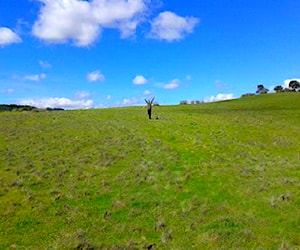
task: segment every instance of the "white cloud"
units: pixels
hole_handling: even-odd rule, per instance
[[[198,18],[190,17],[181,17],[174,13],[169,11],[167,11],[160,13],[151,23],[152,27],[150,33],[150,37],[155,39],[164,40],[171,42],[177,40],[183,39],[186,35],[193,32],[194,28],[199,21],[199,19]]]
[[[119,106],[131,106],[138,105],[142,105],[143,103],[142,99],[137,97],[135,97],[128,99],[129,98],[124,98],[121,104],[119,103],[118,107]]]
[[[217,96],[213,96],[207,97],[204,98],[204,102],[214,102],[226,100],[235,99],[234,94],[218,94]]]
[[[153,93],[149,90],[145,90],[144,92],[145,93],[143,94],[147,96],[152,94]]]
[[[115,106],[117,107],[132,106],[139,106],[144,105],[144,99],[141,97],[132,97],[130,98],[125,98],[121,101],[118,101]]]
[[[167,90],[170,90],[175,89],[179,87],[180,81],[179,79],[175,79],[169,82],[169,83],[164,85],[163,88]]]
[[[273,93],[277,92],[273,89],[277,86],[274,85],[269,86],[267,89],[270,91],[267,93]]]
[[[48,63],[48,62],[40,60],[39,63],[39,65],[43,68],[48,69],[46,68],[51,68],[52,67],[51,64]]]
[[[78,91],[75,95],[75,99],[78,100],[83,100],[91,95],[90,92],[86,91]]]
[[[91,2],[92,12],[95,22],[105,28],[114,28],[119,29],[121,33],[121,37],[124,38],[131,36],[135,33],[137,26],[143,21],[149,7],[145,4],[151,1],[143,0],[95,0]]]
[[[94,108],[101,109],[107,108],[109,107],[101,103],[97,104]]]
[[[40,80],[39,75],[26,75],[28,76],[24,76],[24,80],[33,81],[39,81]]]
[[[10,29],[5,27],[0,27],[0,47],[5,47],[3,46],[9,45],[14,43],[18,43],[22,42],[22,39],[14,32]]]
[[[92,44],[101,36],[103,29],[109,28],[119,30],[121,34],[121,38],[126,38],[134,36],[139,25],[144,22],[149,22],[148,18],[151,11],[151,6],[160,1],[142,0],[36,0],[41,2],[41,6],[38,17],[32,28],[32,34],[43,41],[50,43],[66,43],[71,41],[77,46],[88,46]],[[159,14],[151,23],[152,28],[149,36],[156,39],[171,41],[183,39],[188,34],[193,32],[195,25],[200,21],[196,18],[192,17],[181,17],[170,11],[166,11]]]
[[[105,98],[107,100],[109,100],[113,97],[111,95],[107,95]]]
[[[133,84],[138,85],[143,85],[147,83],[148,81],[145,77],[141,75],[137,75],[133,80],[133,82],[132,80]]]
[[[24,80],[33,81],[37,81],[35,82],[41,81],[41,80],[46,78],[46,74],[42,73],[43,74],[28,75],[23,77]]]
[[[68,0],[38,0],[43,4],[39,14],[38,20],[34,23],[32,31],[33,35],[49,43],[64,43],[70,40],[74,41],[75,45],[80,46],[86,46],[94,42],[100,33],[101,27],[96,23],[94,21],[91,14],[91,5],[88,1]]]
[[[39,0],[42,4],[38,19],[33,26],[32,33],[37,37],[50,43],[64,43],[70,40],[74,42],[76,46],[87,46],[95,42],[101,33],[103,28],[115,28],[120,30],[122,39],[133,35],[139,23],[143,21],[148,8],[146,4],[146,0],[92,0],[88,1],[74,0]]]
[[[295,78],[291,79],[288,79],[284,80],[284,86],[282,87],[287,88],[289,88],[289,85],[290,81],[296,80],[296,81],[300,82],[300,79],[296,79]]]
[[[22,105],[29,105],[34,106],[38,108],[48,108],[46,107],[54,108],[73,109],[88,109],[93,107],[93,100],[73,100],[66,98],[62,98],[54,97],[56,98],[52,98],[32,99],[25,99],[20,101],[21,106]]]
[[[97,70],[87,74],[87,77],[88,81],[92,82],[99,81],[104,81],[105,79],[104,75],[100,73],[101,72]]]

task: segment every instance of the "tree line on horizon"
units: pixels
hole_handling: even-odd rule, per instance
[[[52,111],[60,111],[65,109],[59,108],[52,108],[40,109],[33,106],[28,105],[24,105],[10,104],[9,105],[5,104],[0,104],[0,111],[39,111],[43,110]],[[283,86],[279,85],[278,85],[274,87],[274,91],[277,93],[282,92],[300,92],[300,82],[296,80],[291,80],[289,83],[288,88],[284,88]],[[267,94],[269,91],[269,89],[265,88],[263,84],[258,84],[257,87],[256,94]],[[178,104],[182,105],[191,104],[201,104],[205,101],[193,100],[189,102],[187,100],[183,100]],[[244,94],[240,97],[243,97],[255,95],[254,93],[246,93],[248,94]],[[155,105],[159,106],[159,104],[157,103],[152,104]]]
[[[289,83],[289,87],[287,88],[282,87],[284,86],[279,85],[275,86],[273,90],[277,93],[282,92],[300,92],[300,82],[296,80],[291,80]],[[264,85],[260,84],[257,86],[256,94],[263,94],[267,94],[269,91],[269,89],[265,88]],[[178,104],[182,105],[193,104],[200,104],[204,103],[204,101],[194,100],[190,101],[190,102],[186,100],[183,100]],[[256,93],[246,93],[248,94],[243,94],[241,97],[253,96]]]
[[[300,82],[296,80],[291,80],[289,83],[288,88],[284,88],[283,86],[279,85],[275,86],[273,90],[277,93],[282,92],[300,92]],[[270,91],[261,84],[259,85],[257,85],[257,89],[256,93],[259,94],[265,94],[269,92]]]
[[[0,111],[40,111],[44,110],[51,111],[56,111],[65,110],[61,108],[49,108],[49,107],[45,109],[40,109],[33,106],[28,105],[24,105],[10,104],[9,105],[5,104],[1,104],[0,107]]]

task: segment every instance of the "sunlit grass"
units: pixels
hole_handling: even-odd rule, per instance
[[[300,96],[297,92],[248,97],[238,100],[209,104],[153,107],[153,116],[160,119],[148,120],[146,109],[140,107],[97,110],[53,112],[0,112],[0,248],[56,248],[143,249],[239,248],[300,248],[300,220],[298,215],[300,204],[300,133]]]

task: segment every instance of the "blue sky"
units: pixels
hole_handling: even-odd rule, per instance
[[[92,108],[139,105],[144,104],[144,99],[154,96],[160,104],[177,104],[182,100],[214,101],[231,98],[239,98],[243,93],[255,92],[257,84],[261,84],[271,89],[276,85],[287,85],[288,79],[300,79],[300,0],[294,0],[186,0],[88,0],[0,0],[0,103],[11,104],[27,104],[39,107],[59,107],[69,109]]]

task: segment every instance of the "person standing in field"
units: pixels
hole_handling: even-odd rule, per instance
[[[150,99],[147,100],[146,98],[145,101],[147,104],[147,110],[149,118],[149,119],[153,119],[151,117],[152,112],[152,108],[153,102],[155,97],[154,96],[150,102]]]

